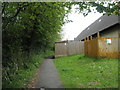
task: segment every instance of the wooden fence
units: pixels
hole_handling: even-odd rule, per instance
[[[119,58],[118,43],[118,38],[116,37],[117,38],[113,37],[115,38],[97,38],[92,40],[88,40],[84,42],[84,50],[85,56],[89,56],[99,58]]]
[[[70,41],[66,42],[62,42],[64,43],[60,42],[55,43],[55,57],[66,56],[76,54],[84,53],[84,42],[76,41]]]
[[[84,42],[84,52],[85,56],[96,57],[98,57],[98,39],[94,39],[92,40],[88,40]]]

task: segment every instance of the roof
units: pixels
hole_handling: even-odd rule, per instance
[[[103,15],[105,16],[102,16],[94,22],[79,34],[75,39],[76,40],[83,40],[83,39],[96,33],[104,30],[107,28],[109,28],[109,27],[114,25],[118,23],[120,23],[120,17],[115,15],[109,16]]]

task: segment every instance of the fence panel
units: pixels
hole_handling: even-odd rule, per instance
[[[94,40],[88,40],[84,42],[84,50],[85,56],[97,57],[98,55],[98,40],[96,39],[92,39]]]
[[[118,43],[118,38],[116,37],[117,38],[113,37],[115,38],[97,38],[92,40],[88,40],[84,42],[84,50],[85,56],[87,56],[99,58],[119,58]],[[109,40],[110,43],[108,43]]]
[[[75,46],[76,46],[74,42],[69,42],[68,45],[68,55],[72,55],[76,53]]]
[[[84,42],[75,41],[71,41],[67,43],[66,42],[66,46],[65,43],[56,43],[55,46],[55,55],[56,57],[63,56],[71,55],[76,54],[84,53]]]
[[[118,38],[117,37],[115,38],[100,38],[98,39],[99,45],[99,57],[102,57],[105,58],[103,57],[108,58],[118,58],[119,57],[118,53],[119,55],[118,46]],[[110,41],[108,40],[112,41],[110,42],[111,43],[107,42],[107,40]]]
[[[67,56],[67,43],[56,43],[55,46],[55,57],[66,56]]]

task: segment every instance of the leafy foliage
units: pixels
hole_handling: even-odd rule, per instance
[[[104,3],[92,2],[65,2],[67,3],[59,2],[5,2],[3,3],[2,4],[2,35],[3,43],[2,55],[3,59],[2,63],[3,67],[3,87],[5,87],[4,84],[6,82],[10,84],[12,81],[13,83],[12,76],[13,76],[17,74],[17,70],[18,71],[21,69],[28,69],[29,67],[28,63],[29,63],[34,59],[31,59],[33,55],[38,53],[39,52],[44,52],[47,50],[54,50],[54,42],[60,40],[61,38],[60,33],[62,30],[61,31],[61,26],[66,22],[70,22],[70,20],[64,21],[64,17],[67,17],[68,13],[70,12],[71,8],[73,5],[77,5],[79,6],[78,9],[79,12],[83,12],[84,15],[86,15],[91,11],[90,7],[96,7],[96,10],[101,13],[104,12],[108,13],[109,14],[114,13],[118,14],[119,6],[120,2],[109,4],[108,3],[108,7],[104,7]]]
[[[3,85],[5,81],[9,82],[13,82],[12,81],[11,75],[15,75],[18,70],[22,68],[27,69],[28,67],[29,69],[28,64],[31,60],[33,54],[39,52],[44,52],[47,50],[53,50],[54,44],[54,42],[60,39],[60,35],[61,27],[62,26],[64,22],[65,12],[64,7],[61,7],[62,3],[31,3],[27,2],[29,3],[3,3],[3,32],[2,30],[3,36],[2,35],[3,41],[3,62],[2,64],[4,69],[3,70]]]

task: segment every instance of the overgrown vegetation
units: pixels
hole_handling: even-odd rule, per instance
[[[12,78],[12,81],[6,82],[3,83],[3,87],[7,87],[5,86],[12,88],[26,88],[27,85],[30,80],[31,82],[32,77],[36,74],[34,74],[36,70],[40,65],[41,63],[44,59],[46,57],[50,55],[54,55],[53,51],[45,51],[47,52],[40,53],[36,55],[33,55],[31,59],[30,60],[30,61],[27,66],[29,67],[27,69],[23,68],[16,71],[16,74],[12,75],[12,73],[10,77]],[[8,71],[7,69],[7,71],[11,72],[10,68]]]
[[[62,26],[64,22],[65,12],[64,7],[61,7],[62,3],[28,3],[21,3],[23,2],[17,3],[9,3],[5,2],[7,3],[3,3],[3,28],[2,33],[3,33],[2,37],[3,41],[3,49],[2,54],[3,58],[2,62],[3,68],[2,78],[3,82],[3,88],[6,87],[14,87],[12,86],[8,86],[9,84],[11,85],[11,83],[15,82],[13,77],[17,75],[17,73],[23,73],[24,75],[24,72],[19,72],[17,71],[29,69],[33,66],[30,67],[29,64],[35,60],[31,58],[34,56],[32,55],[43,53],[47,51],[45,50],[54,50],[54,42],[58,40],[60,40],[60,36],[61,26]],[[29,74],[25,73],[26,74],[28,74],[22,79],[27,78],[27,75]]]
[[[57,58],[54,62],[60,74],[61,79],[63,83],[66,88],[118,88],[118,59],[98,59],[86,57],[83,55],[74,55],[70,56],[67,56],[59,58]]]
[[[66,22],[70,22],[70,20],[64,20],[64,17],[66,17],[70,11],[72,5],[78,5],[78,11],[81,12],[83,11],[83,14],[86,15],[90,12],[91,12],[90,7],[95,7],[97,11],[103,13],[103,12],[107,12],[108,14],[115,13],[119,13],[117,12],[120,7],[118,6],[120,2],[116,3],[108,4],[108,6],[106,7],[102,5],[105,3],[95,2],[65,2],[67,3],[59,2],[10,2],[5,2],[3,3],[2,4],[2,53],[2,80],[3,88],[9,87],[13,87],[18,83],[14,84],[15,80],[17,80],[17,76],[22,75],[24,75],[19,78],[24,81],[23,79],[27,78],[27,77],[29,73],[24,73],[24,70],[28,70],[33,67],[32,66],[32,62],[34,62],[34,59],[32,59],[33,56],[37,54],[41,55],[47,50],[49,51],[54,50],[54,42],[59,40],[61,39],[60,32],[62,31],[61,26]],[[22,86],[22,82],[21,85],[17,85],[19,86],[17,87]]]

